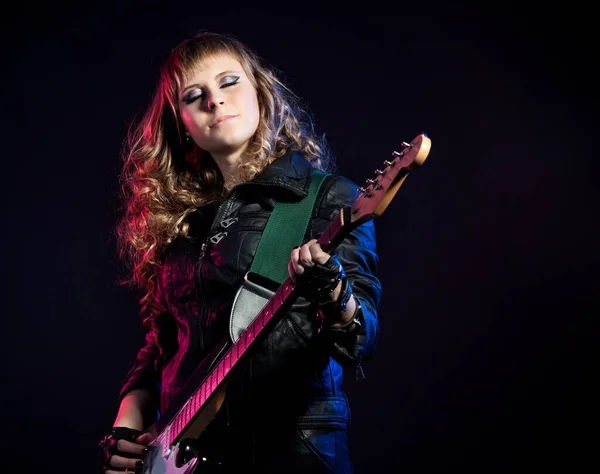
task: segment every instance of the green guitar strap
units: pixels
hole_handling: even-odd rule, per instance
[[[288,265],[292,249],[296,246],[302,245],[319,190],[324,180],[330,174],[313,171],[307,196],[297,202],[277,202],[268,220],[255,254],[251,267],[241,284],[233,301],[229,325],[229,331],[232,342],[236,342],[244,331],[273,295],[278,285],[282,284],[288,277]]]
[[[308,195],[299,202],[277,202],[267,222],[251,266],[250,271],[279,284],[283,283],[288,276],[288,263],[290,259],[290,254],[293,248],[302,244],[318,193],[322,183],[329,174],[313,170]]]

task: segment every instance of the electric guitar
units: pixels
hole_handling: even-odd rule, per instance
[[[211,356],[207,357],[190,378],[192,390],[184,403],[170,410],[148,429],[154,440],[149,445],[142,472],[146,474],[190,474],[196,471],[201,474],[218,470],[219,461],[204,457],[195,447],[195,442],[214,419],[224,401],[227,385],[252,349],[268,334],[297,298],[298,294],[289,276],[279,287],[242,334],[233,343],[228,339],[220,344]],[[365,186],[359,188],[360,194],[353,204],[342,208],[317,241],[325,252],[332,253],[347,235],[360,225],[381,215],[386,209],[410,172],[422,165],[430,151],[431,141],[426,134],[420,134],[410,143],[403,142],[401,151],[394,151],[390,160],[385,161],[383,169],[377,169],[373,178],[367,179]]]

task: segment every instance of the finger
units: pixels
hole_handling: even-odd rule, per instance
[[[291,262],[291,268],[294,273],[298,275],[302,274],[304,270],[302,266],[299,261],[300,249],[298,248],[294,248],[291,253],[290,264]],[[296,275],[290,274],[292,278]]]
[[[322,265],[326,263],[330,259],[330,255],[323,251],[319,243],[316,242],[310,246],[311,257],[312,261]]]
[[[135,465],[141,460],[136,458],[127,458],[117,455],[113,455],[110,459],[109,465],[112,467],[121,468],[127,468],[135,471]]]
[[[143,450],[145,449],[145,445],[132,442],[122,439],[117,442],[117,447],[118,451],[135,454],[139,454],[143,456]]]
[[[296,278],[297,274],[295,270],[291,261],[288,264],[288,272],[289,276],[293,283],[296,283]]]
[[[153,435],[150,433],[146,432],[136,438],[136,443],[146,446],[147,445],[153,440]]]
[[[299,260],[300,264],[304,267],[310,267],[314,266],[314,264],[312,256],[311,245],[315,245],[310,243],[305,243],[300,249],[299,256]]]
[[[294,260],[297,260],[298,256],[297,247],[296,247],[291,251],[290,256],[290,260],[288,263],[288,273],[291,280],[295,283],[296,281],[296,274],[294,266]]]

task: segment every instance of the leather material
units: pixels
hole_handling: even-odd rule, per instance
[[[296,285],[303,295],[316,301],[327,300],[328,295],[337,287],[341,279],[346,276],[337,256],[334,253],[325,264],[314,263],[313,267],[307,267],[301,275],[296,276]]]
[[[158,342],[152,333],[147,333],[146,340],[123,384],[120,396],[135,388],[146,388],[153,394],[158,409],[163,412],[177,396],[187,379],[205,356],[229,334],[229,316],[235,296],[248,270],[270,213],[278,200],[299,200],[307,194],[312,168],[309,162],[297,153],[291,153],[276,160],[252,181],[236,186],[217,209],[202,209],[188,217],[193,235],[190,239],[176,239],[167,249],[157,280],[155,303],[163,310],[155,322],[161,329]],[[350,414],[342,386],[343,375],[342,366],[355,367],[367,361],[374,353],[379,333],[377,312],[381,299],[381,285],[375,274],[378,261],[373,221],[369,221],[356,228],[335,250],[354,293],[361,305],[361,328],[349,334],[332,333],[322,326],[315,304],[301,296],[256,350],[243,374],[227,391],[231,414],[251,411],[250,424],[302,426],[306,429],[345,430],[350,421]],[[344,177],[334,176],[323,183],[308,225],[305,241],[319,236],[344,206],[353,202],[357,195],[357,185]],[[201,258],[201,247],[204,242],[206,247]],[[158,345],[164,349],[160,358]]]

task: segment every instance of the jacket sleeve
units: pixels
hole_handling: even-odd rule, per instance
[[[369,359],[375,350],[379,335],[378,311],[382,296],[381,282],[376,275],[378,259],[374,224],[372,220],[358,226],[340,244],[335,251],[347,275],[354,296],[360,304],[359,314],[356,315],[361,323],[360,327],[349,333],[329,333],[333,346],[332,357],[342,365],[359,365]],[[358,186],[348,179],[338,176],[325,183],[325,188],[321,200],[316,206],[317,218],[312,230],[312,238],[318,238],[343,207],[353,203],[358,194]]]
[[[161,386],[159,361],[160,351],[154,331],[148,330],[145,336],[145,343],[138,352],[134,362],[131,368],[125,377],[121,387],[118,399],[119,405],[125,395],[131,391],[137,389],[145,389],[149,391],[151,395],[153,403],[157,407],[159,406]],[[159,272],[154,299],[155,306],[161,314],[166,314],[166,305],[164,295],[164,286],[165,270],[164,265]],[[161,319],[160,313],[156,320]]]
[[[118,398],[119,405],[126,394],[136,389],[145,389],[150,392],[153,402],[157,407],[160,397],[160,385],[159,376],[154,366],[154,362],[157,360],[159,352],[154,335],[152,331],[147,331],[145,338],[145,344],[139,351],[131,368],[125,377]]]

